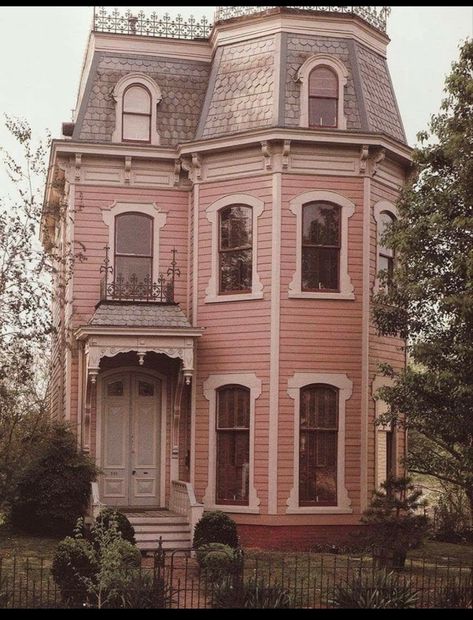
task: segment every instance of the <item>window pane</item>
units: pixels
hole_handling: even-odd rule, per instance
[[[239,291],[251,290],[252,282],[252,250],[248,250],[225,252],[220,252],[220,292]]]
[[[116,382],[110,383],[107,388],[107,395],[110,396],[123,396],[123,383],[122,381],[118,381]]]
[[[300,438],[300,445],[299,470],[300,474],[299,485],[299,501],[301,505],[308,504],[335,505],[337,501],[336,479],[337,471],[337,433],[314,431],[301,431]]]
[[[130,112],[146,114],[151,114],[151,100],[149,92],[144,88],[140,86],[131,86],[126,91],[124,95],[123,106],[123,112]]]
[[[338,78],[334,71],[333,71],[327,67],[316,67],[310,74],[309,79],[309,96],[332,98],[338,98]]]
[[[340,243],[340,207],[326,203],[313,203],[303,206],[303,243],[322,245],[334,245],[338,246]]]
[[[339,249],[334,249],[311,247],[302,247],[302,291],[332,290],[338,290],[339,258]]]
[[[220,389],[217,393],[217,428],[249,428],[250,393],[248,389],[240,387],[229,387]]]
[[[318,97],[309,97],[309,127],[337,127],[337,114],[338,100],[334,99]]]
[[[151,281],[152,273],[152,265],[151,258],[145,258],[122,256],[117,256],[115,264],[115,281],[121,276],[125,282],[129,282],[132,276],[136,276],[138,282],[143,283],[147,277]]]
[[[248,504],[249,474],[249,431],[217,431],[217,444],[216,499],[217,503],[223,503]]]
[[[383,238],[387,228],[395,221],[393,216],[386,212],[381,212],[378,222],[378,242],[379,250],[385,254],[394,255],[393,251],[384,241],[383,243]]]
[[[150,123],[151,117],[147,115],[140,115],[125,113],[123,115],[123,140],[138,141],[144,141],[149,142],[150,138]]]
[[[220,213],[220,249],[227,249],[246,248],[252,245],[252,209],[244,206],[233,206],[223,209]]]
[[[152,253],[152,218],[137,214],[131,213],[121,215],[116,217],[116,223],[115,252],[118,254],[132,254],[140,256],[150,256]]]
[[[138,386],[138,392],[139,396],[154,396],[154,385],[150,383],[142,381],[139,381]]]

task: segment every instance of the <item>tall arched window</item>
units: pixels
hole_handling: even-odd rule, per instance
[[[115,219],[115,255],[114,268],[115,280],[122,277],[124,282],[129,282],[134,276],[139,284],[147,281],[152,282],[153,242],[153,217],[134,212],[117,215]]]
[[[319,202],[314,202],[303,205],[302,220],[302,280],[301,287],[302,291],[339,291],[341,234],[340,229],[340,207],[329,203]]]
[[[395,220],[394,215],[387,211],[382,211],[378,218],[378,271],[382,271],[385,272],[386,284],[389,289],[392,283],[395,257],[393,248],[388,247],[383,238],[386,231],[389,226],[392,225]]]
[[[122,121],[122,137],[123,141],[130,141],[151,142],[151,95],[149,91],[145,86],[137,84],[132,84],[126,88],[123,94]]]
[[[299,475],[299,506],[324,505],[337,505],[337,452],[338,430],[338,412],[339,392],[337,388],[327,385],[318,384],[301,388],[300,403]]]
[[[237,385],[227,385],[217,389],[217,405],[216,426],[217,444],[216,467],[216,504],[248,505],[249,497],[250,414],[250,389]]]
[[[252,288],[252,208],[244,205],[231,205],[219,210],[219,293],[246,293],[251,292]]]
[[[326,66],[320,65],[312,70],[309,76],[309,127],[337,127],[338,123],[338,78],[334,70]]]

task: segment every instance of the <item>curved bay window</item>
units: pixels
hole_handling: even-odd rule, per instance
[[[216,504],[248,505],[249,491],[249,438],[250,416],[250,389],[236,385],[228,385],[217,390],[217,409],[216,424],[217,446],[216,473]]]
[[[302,212],[302,224],[303,228],[302,241],[302,281],[301,285],[302,291],[339,291],[339,284],[341,236],[340,225],[340,207],[327,203],[316,202],[304,205]]]
[[[149,216],[138,213],[125,213],[115,217],[115,253],[114,260],[116,281],[144,283],[152,281],[153,238],[152,228],[154,219]]]
[[[329,506],[337,504],[337,458],[338,412],[338,389],[327,385],[312,385],[301,389],[300,408],[299,472],[299,506],[325,505]]]
[[[222,209],[219,213],[219,292],[232,294],[241,292],[250,293],[252,289],[252,208],[244,205],[232,205]]]
[[[318,127],[337,127],[338,123],[338,78],[335,72],[327,66],[318,66],[311,71],[309,78],[309,127],[313,128]]]
[[[395,221],[395,217],[390,213],[386,211],[381,211],[378,221],[378,272],[382,270],[385,274],[385,283],[388,290],[392,285],[395,258],[393,249],[388,247],[383,239],[386,229]]]
[[[123,95],[122,126],[122,141],[130,141],[151,142],[151,95],[147,88],[141,85],[135,84],[131,84],[125,91]]]

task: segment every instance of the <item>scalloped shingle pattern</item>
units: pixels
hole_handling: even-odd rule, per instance
[[[101,326],[126,327],[145,327],[168,328],[187,328],[192,327],[183,312],[178,305],[111,303],[102,302],[98,307],[89,322],[90,325]]]

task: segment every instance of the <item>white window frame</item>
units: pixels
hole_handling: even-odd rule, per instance
[[[329,129],[347,130],[347,119],[344,110],[344,88],[347,82],[348,75],[348,71],[345,65],[338,58],[325,54],[317,54],[308,58],[301,66],[297,74],[297,80],[301,82],[300,101],[300,127],[309,128],[309,77],[312,70],[319,66],[326,66],[333,70],[336,74],[338,79],[338,96],[337,127],[321,127],[321,129]]]
[[[289,206],[290,211],[296,216],[296,269],[289,287],[288,296],[292,298],[323,299],[336,299],[351,300],[355,299],[354,290],[348,270],[348,230],[349,218],[355,213],[355,205],[345,197],[331,191],[311,191],[299,195],[292,199]],[[325,292],[302,291],[302,207],[311,202],[328,202],[340,207],[340,215],[341,219],[340,226],[340,247],[339,278],[340,292],[329,291]]]
[[[208,469],[208,484],[203,498],[203,502],[206,510],[220,510],[224,512],[260,514],[259,506],[260,502],[254,484],[254,471],[255,467],[254,460],[255,418],[255,404],[261,393],[261,380],[253,373],[233,373],[229,374],[211,374],[203,385],[203,392],[205,397],[209,402],[209,436]],[[249,437],[249,492],[248,505],[226,505],[216,504],[216,468],[217,436],[216,425],[217,403],[217,389],[227,385],[239,385],[250,390],[250,414]]]
[[[116,216],[128,213],[137,213],[149,216],[153,221],[153,256],[152,260],[153,276],[153,280],[156,280],[159,273],[159,231],[166,223],[167,214],[161,211],[155,203],[140,203],[120,201],[112,204],[109,209],[102,210],[102,216],[104,223],[108,226],[109,236],[108,242],[109,250],[109,257],[115,273],[115,266],[114,262],[115,252],[115,220]]]
[[[378,390],[383,387],[394,385],[394,379],[380,375],[376,375],[372,383],[372,397],[374,401],[374,406],[375,438],[375,444],[374,448],[375,452],[375,487],[379,489],[380,483],[380,442],[386,440],[386,433],[391,431],[391,425],[387,424],[376,424],[376,421],[386,412],[388,407],[386,402],[381,399],[376,397]],[[397,456],[396,454],[394,471],[397,475]],[[395,445],[397,448],[396,438],[394,440]],[[392,430],[396,433],[396,429]]]
[[[380,250],[380,242],[379,238],[380,234],[381,213],[386,212],[394,218],[399,220],[399,214],[395,205],[388,201],[379,201],[374,205],[373,214],[376,224],[376,269],[373,292],[376,293],[381,290],[381,283],[378,276],[380,268],[379,260]]]
[[[116,104],[115,109],[115,127],[112,136],[112,143],[122,143],[123,101],[124,92],[130,86],[135,84],[147,88],[151,96],[150,142],[145,141],[136,141],[137,145],[141,142],[145,145],[148,144],[156,146],[160,144],[160,137],[157,130],[157,106],[162,99],[162,94],[159,85],[146,74],[139,72],[134,72],[122,77],[117,83],[112,94]],[[130,140],[125,142],[129,144]]]
[[[345,483],[345,418],[346,402],[352,395],[352,382],[346,374],[336,373],[295,372],[293,376],[288,379],[288,394],[294,401],[294,461],[293,486],[288,499],[286,513],[291,514],[349,514],[353,512]],[[299,506],[299,457],[300,435],[300,394],[302,389],[313,384],[322,384],[339,389],[337,452],[337,504],[333,506]]]
[[[211,274],[208,286],[206,292],[205,303],[244,301],[263,298],[263,286],[260,280],[257,269],[258,262],[258,247],[257,222],[264,210],[264,202],[256,197],[246,194],[231,194],[219,199],[207,207],[206,212],[207,219],[211,224]],[[239,204],[252,208],[252,288],[251,293],[240,293],[236,292],[221,294],[219,292],[219,212],[226,207]]]

